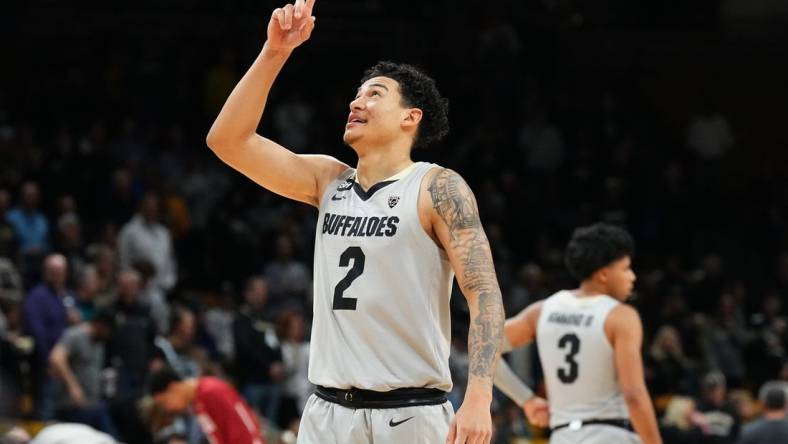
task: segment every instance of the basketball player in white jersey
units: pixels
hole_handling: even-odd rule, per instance
[[[229,96],[207,137],[207,143],[222,160],[268,190],[318,208],[314,278],[314,318],[308,379],[318,387],[305,408],[297,442],[309,444],[393,443],[489,443],[492,431],[491,415],[492,377],[503,333],[503,310],[488,241],[480,222],[475,198],[467,185],[456,172],[411,160],[411,149],[440,139],[448,130],[447,105],[430,78],[411,66],[382,62],[366,72],[350,108],[343,139],[359,156],[356,169],[328,156],[296,154],[256,133],[272,84],[293,50],[308,39],[316,23],[311,11],[315,0],[299,0],[272,13],[263,50]],[[452,385],[448,366],[450,331],[449,295],[454,274],[470,307],[469,352],[469,379],[465,399],[455,418],[446,396]]]
[[[504,351],[536,341],[545,378],[549,403],[549,423],[552,431],[550,444],[617,444],[632,443],[657,444],[661,442],[653,407],[644,382],[641,353],[642,325],[637,311],[623,302],[631,295],[636,277],[630,265],[635,243],[624,229],[600,223],[576,229],[565,251],[565,263],[571,274],[581,282],[578,289],[561,291],[542,301],[535,302],[505,323]],[[533,395],[520,381],[512,377],[511,371],[502,359],[496,371],[495,383],[505,393],[521,405]],[[524,406],[530,420],[538,419],[537,405]]]

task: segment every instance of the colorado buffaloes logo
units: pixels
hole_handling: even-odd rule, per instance
[[[388,201],[388,205],[391,209],[392,208],[397,205],[398,201],[399,203],[400,197],[398,196],[389,196]]]

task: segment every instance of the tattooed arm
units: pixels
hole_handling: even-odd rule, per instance
[[[469,376],[465,399],[450,432],[448,443],[489,442],[491,434],[490,403],[491,403],[494,368],[499,355],[503,333],[504,313],[501,294],[495,272],[489,243],[481,223],[474,195],[464,180],[454,171],[444,169],[430,173],[424,180],[431,207],[431,234],[447,253],[460,287],[467,300],[470,311],[470,325],[468,338],[469,360]]]

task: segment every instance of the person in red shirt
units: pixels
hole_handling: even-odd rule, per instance
[[[215,377],[206,377],[183,379],[170,368],[165,368],[151,374],[149,387],[151,395],[158,406],[167,413],[174,415],[186,413],[190,410],[196,417],[204,434],[211,444],[265,444],[255,414],[230,385]]]

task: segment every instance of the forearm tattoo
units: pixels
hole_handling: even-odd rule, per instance
[[[458,173],[445,169],[433,176],[428,188],[435,210],[448,227],[451,243],[450,247],[458,257],[461,265],[457,278],[463,293],[472,301],[475,295],[476,311],[472,306],[468,341],[469,357],[469,376],[486,379],[491,386],[493,367],[502,340],[504,316],[501,294],[495,272],[489,243],[481,224],[476,203],[472,191]]]

